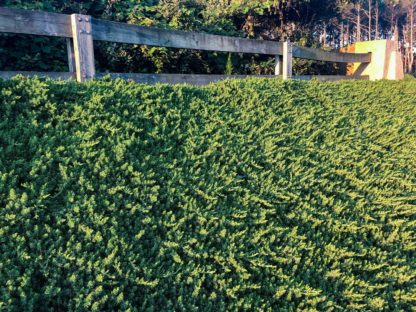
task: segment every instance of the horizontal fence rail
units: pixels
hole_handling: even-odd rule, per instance
[[[84,81],[101,75],[95,73],[94,62],[93,41],[104,41],[143,45],[211,51],[271,55],[276,56],[276,75],[282,75],[286,79],[292,78],[292,57],[312,60],[343,63],[369,63],[371,59],[371,53],[345,53],[302,47],[282,42],[262,40],[257,40],[184,31],[162,29],[96,19],[89,16],[76,14],[70,15],[5,8],[0,8],[0,32],[7,33],[38,35],[68,38],[68,58],[70,73],[51,73],[50,77],[76,77],[78,81]],[[197,84],[229,78],[239,78],[247,76],[234,76],[216,75],[211,79],[204,77],[207,75],[191,75],[187,78],[183,75],[161,75],[158,79],[156,74],[148,76],[144,74],[112,74],[119,77],[131,79],[151,83],[155,81],[162,82],[187,82]],[[325,76],[329,77],[336,77],[329,80],[346,79],[346,76]],[[1,77],[9,76],[11,72],[4,72]],[[276,76],[261,76],[271,78]],[[40,73],[45,77],[45,73]]]
[[[36,76],[40,78],[47,78],[64,80],[75,79],[76,77],[75,73],[71,72],[45,72],[23,71],[0,71],[0,78],[5,79],[10,79],[18,75],[21,75],[27,77],[34,77]]]
[[[371,60],[371,53],[346,53],[325,51],[320,49],[310,48],[298,46],[293,46],[293,57],[297,58],[313,60],[320,61],[332,62],[341,63],[369,63]]]
[[[22,34],[37,35],[70,38],[72,37],[71,24],[71,20],[70,15],[59,14],[46,12],[29,11],[25,10],[4,8],[0,8],[0,32]]]
[[[118,78],[126,80],[130,80],[139,83],[151,84],[151,85],[159,83],[178,84],[204,85],[215,82],[227,79],[241,79],[253,77],[262,78],[275,79],[275,76],[267,75],[225,75],[203,74],[153,74],[131,73],[97,73],[96,78],[110,77],[114,79]],[[18,75],[22,75],[28,77],[35,77],[68,80],[76,78],[75,73],[65,72],[42,72],[20,71],[0,71],[0,78],[6,79],[10,79]],[[305,80],[331,81],[348,80],[358,79],[353,76],[329,75],[301,75],[299,76],[293,76],[294,79]],[[361,76],[360,80],[369,80],[368,76]]]
[[[227,52],[260,54],[273,55],[283,55],[282,43],[278,42],[261,40],[254,40],[235,37],[231,37],[192,32],[162,29],[108,21],[92,19],[94,41],[95,40],[123,43],[138,44],[153,46],[160,46],[174,48],[179,48],[210,51]]]

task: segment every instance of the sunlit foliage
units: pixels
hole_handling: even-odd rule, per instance
[[[147,86],[121,81],[102,80],[81,84],[19,78],[0,82],[0,309],[19,311],[39,310],[146,311],[340,311],[410,311],[416,304],[415,226],[416,222],[416,82],[351,82],[331,83],[267,80],[227,81],[202,88],[179,86]]]

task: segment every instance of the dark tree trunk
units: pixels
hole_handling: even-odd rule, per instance
[[[361,5],[359,2],[356,4],[357,16],[357,25],[356,36],[356,40],[357,42],[361,41]]]
[[[375,39],[378,40],[379,38],[379,4],[378,0],[376,0],[375,18]]]
[[[369,13],[368,17],[369,21],[368,26],[368,40],[371,41],[372,37],[371,35],[372,31],[372,0],[368,0],[368,6],[369,12],[367,13]]]

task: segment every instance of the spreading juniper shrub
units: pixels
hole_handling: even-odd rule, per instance
[[[330,83],[252,79],[220,82],[203,88],[165,85],[149,86],[108,79],[82,83],[20,78],[0,82],[0,308],[7,311],[52,310],[208,311],[347,310],[352,311],[411,310],[416,304],[415,219],[416,211],[416,82],[349,82]]]

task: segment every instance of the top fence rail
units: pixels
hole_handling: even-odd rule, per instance
[[[280,56],[284,55],[284,43],[275,41],[245,39],[236,37],[223,36],[201,33],[162,29],[97,19],[88,16],[84,16],[89,25],[84,23],[79,25],[79,34],[75,33],[74,24],[71,15],[6,8],[0,8],[0,32],[9,33],[50,36],[77,39],[78,35],[86,34],[91,36],[92,40],[165,47],[211,51],[258,54]],[[369,63],[371,59],[371,53],[341,53],[297,46],[293,46],[292,57],[312,60],[345,63]],[[90,31],[85,31],[84,27],[89,27]]]
[[[92,18],[92,35],[94,40],[168,47],[211,51],[276,55],[283,55],[283,42],[256,40],[183,31],[161,29],[117,22],[114,22]],[[22,10],[18,9],[0,8],[0,32],[26,34],[72,38],[71,23],[70,15]],[[294,46],[293,57],[322,61],[349,63],[363,63],[370,62],[371,54],[362,54],[331,52],[317,49]]]

